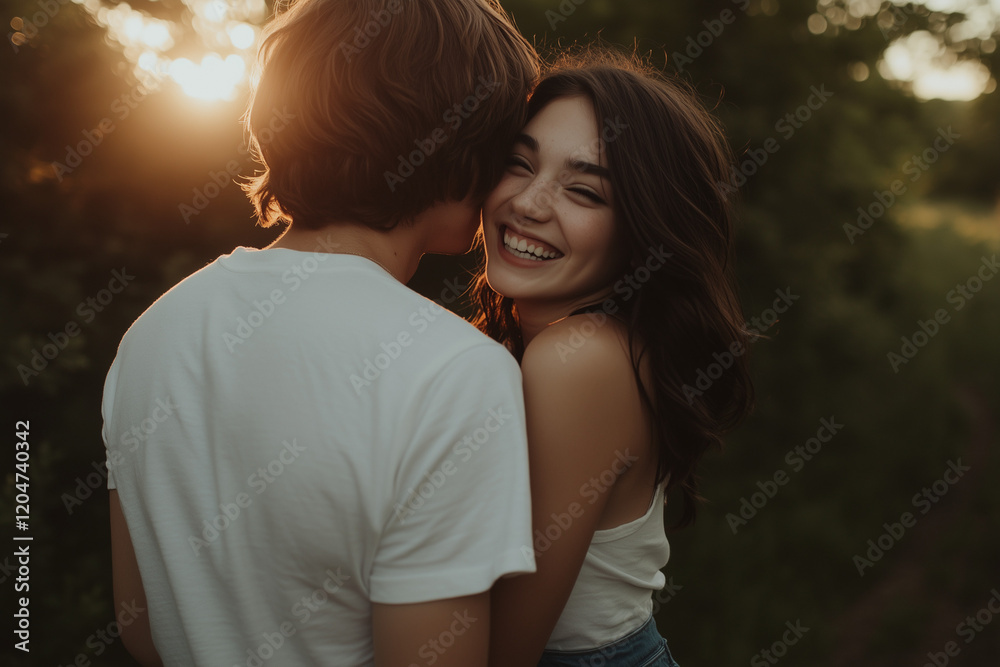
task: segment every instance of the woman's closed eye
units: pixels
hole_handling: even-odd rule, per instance
[[[572,187],[568,189],[572,192],[587,198],[592,202],[599,205],[606,204],[605,200],[591,189],[583,187]]]
[[[591,188],[584,186],[571,186],[567,188],[568,191],[585,198],[590,202],[597,205],[606,205],[606,201]],[[511,154],[506,160],[507,170],[522,170],[529,174],[534,174],[533,169],[529,161],[524,157],[518,154]]]
[[[512,154],[507,158],[506,163],[509,168],[520,168],[530,172],[532,171],[530,163],[523,157],[516,154]]]

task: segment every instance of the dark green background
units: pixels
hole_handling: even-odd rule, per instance
[[[745,161],[773,137],[779,147],[742,187],[744,201],[738,252],[741,294],[748,318],[764,313],[780,288],[800,296],[751,352],[759,408],[703,468],[706,504],[695,527],[671,535],[672,557],[665,571],[675,592],[659,596],[657,622],[683,666],[766,664],[758,653],[780,639],[787,622],[810,628],[780,661],[785,665],[921,665],[952,640],[962,649],[951,665],[994,666],[1000,653],[1000,618],[966,643],[957,625],[983,608],[1000,582],[1000,465],[997,458],[1000,280],[990,281],[958,311],[946,296],[999,250],[1000,107],[997,92],[970,102],[919,101],[880,77],[875,65],[888,40],[871,19],[855,30],[812,36],[805,26],[816,5],[808,0],[754,1],[683,70],[723,121],[736,151]],[[112,621],[107,499],[103,484],[70,514],[63,500],[104,459],[99,408],[102,383],[121,336],[135,317],[172,284],[236,245],[264,246],[276,233],[254,227],[249,205],[232,183],[187,225],[178,208],[232,159],[251,171],[240,150],[242,101],[208,104],[189,99],[170,87],[143,98],[121,119],[114,102],[135,91],[122,60],[77,5],[68,4],[29,46],[0,49],[0,125],[2,220],[0,224],[0,333],[3,355],[0,396],[10,453],[4,465],[3,540],[12,545],[14,421],[31,420],[32,650],[29,664],[5,642],[3,651],[18,664],[63,665],[82,653],[95,664],[132,664],[116,641],[99,658],[87,639]],[[733,3],[588,0],[580,4],[550,2],[509,1],[504,4],[543,50],[596,36],[668,60]],[[107,116],[116,126],[73,173],[58,181],[48,165]],[[16,367],[71,321],[82,331],[43,372],[23,383]],[[951,318],[913,359],[894,372],[886,358],[942,307]],[[411,285],[433,297],[472,261],[428,257]],[[908,188],[852,245],[843,228],[899,178]],[[860,577],[854,560],[907,510],[917,521]],[[136,279],[89,323],[76,309],[124,267]],[[734,534],[727,517],[780,470],[789,475],[771,499]],[[912,499],[958,459],[971,468],[925,515]],[[815,435],[825,417],[844,426],[808,463],[793,466],[785,454]],[[905,170],[907,161],[931,146],[940,128],[961,135],[915,182]],[[911,7],[889,38],[922,28],[941,33],[959,18]],[[815,85],[834,93],[790,138],[775,125],[805,102]],[[997,75],[1000,55],[973,42],[949,45],[962,57],[979,58]],[[167,17],[182,15],[180,3],[136,1],[133,6]],[[4,2],[4,17],[29,14],[35,2]],[[0,572],[5,601],[13,597],[13,574],[6,559]],[[849,76],[850,66],[865,62],[872,75],[860,83]]]

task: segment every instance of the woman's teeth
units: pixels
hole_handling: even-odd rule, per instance
[[[541,245],[537,245],[522,238],[516,236],[505,229],[504,232],[504,245],[514,255],[525,259],[529,259],[539,261],[543,261],[561,256],[559,253],[551,251],[545,250]]]

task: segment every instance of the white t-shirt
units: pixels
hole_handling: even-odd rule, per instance
[[[178,284],[152,305],[125,334],[105,384],[103,411],[109,470],[108,487],[118,489],[146,592],[154,642],[166,666],[371,665],[371,603],[412,603],[480,593],[506,573],[534,571],[526,434],[519,367],[509,352],[460,318],[400,284],[371,260],[352,255],[238,248]],[[413,663],[424,664],[435,652],[430,645]]]

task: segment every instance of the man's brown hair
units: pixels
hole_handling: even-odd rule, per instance
[[[274,18],[265,30],[258,56],[258,71],[245,120],[254,154],[265,168],[243,185],[264,227],[283,219],[305,228],[319,228],[336,221],[354,221],[385,230],[412,218],[438,201],[483,198],[499,179],[510,143],[525,121],[527,96],[538,76],[537,56],[495,0],[301,0]]]

